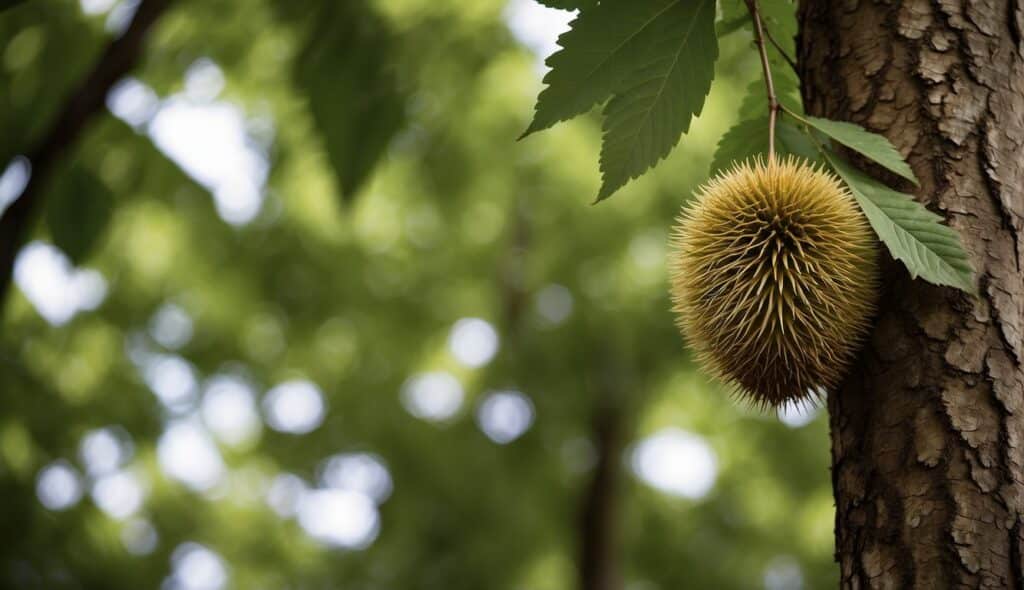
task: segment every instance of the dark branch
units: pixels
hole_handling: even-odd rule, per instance
[[[133,68],[141,56],[143,42],[147,32],[173,0],[142,0],[130,25],[123,35],[110,43],[92,69],[81,82],[59,112],[48,131],[27,155],[31,164],[31,175],[20,197],[12,203],[0,219],[0,313],[11,283],[15,257],[29,235],[34,222],[41,210],[46,187],[61,156],[73,146],[87,125],[104,107],[106,97],[113,85]]]

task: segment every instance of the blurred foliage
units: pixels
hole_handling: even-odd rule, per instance
[[[7,301],[0,352],[0,585],[11,588],[170,588],[176,549],[197,542],[222,556],[230,588],[556,589],[574,588],[579,508],[592,466],[591,418],[609,398],[629,435],[618,496],[623,574],[629,590],[700,588],[825,588],[835,583],[826,425],[821,417],[798,429],[739,406],[690,362],[669,312],[663,256],[669,226],[685,197],[706,177],[717,138],[736,120],[744,90],[760,73],[743,35],[724,38],[714,86],[702,115],[669,159],[607,204],[588,206],[598,186],[599,123],[588,116],[517,144],[540,86],[540,60],[509,32],[504,0],[377,0],[373,2],[182,0],[157,24],[136,77],[166,103],[185,91],[185,75],[197,60],[213,60],[227,82],[216,98],[244,111],[250,141],[270,163],[261,211],[249,224],[230,225],[219,216],[210,192],[159,150],[145,130],[104,113],[65,159],[49,191],[46,214],[33,239],[59,245],[76,263],[100,272],[108,284],[102,306],[52,326],[17,289]],[[154,395],[137,358],[140,350],[183,358],[202,382],[216,375],[239,375],[263,393],[288,379],[308,379],[323,391],[327,409],[323,425],[302,436],[263,428],[249,444],[218,446],[227,469],[217,486],[198,492],[167,476],[159,458],[159,441],[179,415]],[[33,0],[0,13],[0,162],[27,151],[110,37],[107,13],[86,14],[77,0]],[[315,486],[322,460],[341,452],[370,452],[388,468],[395,489],[380,506],[380,533],[365,549],[333,549],[310,538],[294,519],[279,517],[264,501],[270,481],[288,472]],[[143,482],[144,500],[132,517],[110,515],[88,494],[64,511],[44,508],[36,494],[40,470],[62,459],[83,474],[80,444],[87,433],[106,426],[125,434],[134,450],[126,468]],[[686,499],[657,490],[632,474],[628,461],[639,440],[676,427],[704,438],[717,456],[717,479],[707,496]],[[438,423],[417,419],[403,405],[401,392],[411,375],[447,370],[461,382],[466,397],[453,419]],[[483,434],[475,413],[489,391],[519,389],[533,402],[537,420],[520,438],[501,446]],[[475,369],[456,361],[447,342],[454,323],[465,317],[485,318],[501,336],[494,361]],[[192,319],[192,336],[169,350],[154,336],[153,317],[172,303]],[[122,538],[144,521],[159,535],[152,551],[136,556]],[[545,292],[573,303],[565,321],[544,313]]]

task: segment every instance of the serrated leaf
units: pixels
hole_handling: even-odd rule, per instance
[[[73,263],[77,265],[87,258],[99,242],[110,222],[114,204],[114,195],[108,187],[89,170],[78,164],[73,164],[66,172],[62,173],[46,200],[46,218],[53,243],[66,254]]]
[[[658,39],[663,30],[666,15],[686,2],[682,0],[630,0],[598,3],[593,9],[581,12],[572,22],[570,30],[560,36],[557,42],[562,48],[547,59],[546,63],[551,69],[543,79],[547,86],[538,96],[533,120],[521,138],[586,112],[621,89],[622,83],[633,71],[647,63],[648,50]]]
[[[551,8],[566,10],[580,10],[592,7],[596,4],[596,0],[536,0],[538,3]]]
[[[918,181],[907,163],[893,145],[882,135],[870,132],[856,124],[813,117],[803,117],[809,125],[841,144],[859,153],[895,173],[911,181],[916,185]]]
[[[740,122],[728,130],[719,141],[711,166],[711,175],[730,169],[733,163],[743,161],[758,155],[767,156],[769,147],[768,118],[767,116]],[[803,131],[787,122],[779,120],[776,125],[776,152],[778,156],[795,155],[811,161],[818,161],[820,156],[813,144]]]
[[[825,150],[825,156],[833,168],[847,184],[860,205],[873,229],[895,259],[902,261],[913,278],[920,277],[933,284],[950,286],[976,294],[972,268],[956,231],[941,223],[942,217],[929,211],[909,195],[895,191],[858,170],[829,150]]]
[[[666,156],[689,128],[692,118],[701,112],[714,75],[714,63],[718,53],[717,39],[714,32],[715,0],[677,1],[659,20],[654,42],[647,53],[645,60],[629,77],[624,91],[617,94],[608,104],[605,110],[604,133],[600,161],[603,178],[598,200],[606,198],[631,179],[636,178]]]

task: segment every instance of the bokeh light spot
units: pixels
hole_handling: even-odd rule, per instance
[[[92,501],[102,510],[110,516],[116,519],[123,519],[137,512],[141,506],[145,495],[142,485],[135,475],[125,470],[101,476],[94,482],[91,492]]]
[[[160,438],[157,447],[159,463],[164,472],[170,477],[181,482],[193,490],[205,491],[210,489],[222,480],[225,468],[220,454],[215,444],[205,430],[193,419],[172,421]]]
[[[169,586],[175,590],[219,590],[227,585],[228,577],[227,566],[218,554],[205,546],[192,542],[180,544],[175,550],[171,556],[173,571]]]
[[[47,509],[56,511],[65,510],[75,505],[81,498],[83,491],[79,474],[67,461],[59,460],[44,467],[37,476],[36,487],[37,495],[40,501]]]
[[[363,493],[347,490],[328,489],[312,491],[304,495],[301,501],[298,514],[298,522],[305,532],[313,538],[321,542],[334,547],[357,550],[368,547],[375,539],[379,532],[379,516],[376,505],[370,497]]]
[[[262,403],[267,423],[273,430],[293,434],[306,434],[316,429],[324,421],[325,407],[322,393],[316,385],[309,381],[295,380],[280,384],[268,391]]]
[[[666,428],[640,441],[633,450],[630,463],[633,471],[639,478],[652,487],[668,494],[691,499],[699,499],[706,495],[712,488],[716,479],[718,469],[716,456],[705,440],[701,437],[677,428]]]
[[[532,402],[519,391],[498,391],[487,396],[480,405],[477,412],[477,419],[481,429],[487,437],[498,444],[507,444],[522,436],[532,425],[534,418],[534,408]]]
[[[457,361],[468,368],[476,368],[484,366],[492,360],[499,348],[499,340],[498,333],[490,323],[480,318],[462,318],[455,323],[451,331],[448,342],[450,351]]]
[[[359,492],[365,494],[379,504],[386,500],[391,493],[393,484],[390,474],[380,458],[372,454],[366,453],[342,453],[330,457],[323,462],[320,469],[320,482],[323,487]]]
[[[259,434],[262,424],[256,406],[255,397],[252,387],[242,378],[231,375],[216,375],[207,380],[201,406],[201,415],[206,426],[221,441],[232,446],[242,446],[255,440]]]
[[[401,396],[403,405],[410,414],[418,418],[432,422],[441,422],[451,419],[461,407],[465,395],[461,384],[452,374],[445,372],[429,372],[412,376],[403,384]]]

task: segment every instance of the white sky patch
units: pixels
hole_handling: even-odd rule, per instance
[[[111,90],[106,97],[106,104],[109,111],[133,127],[137,129],[149,122],[159,107],[159,99],[155,92],[147,85],[132,77],[126,77],[118,82]]]
[[[488,438],[499,444],[507,444],[522,436],[533,424],[535,412],[532,402],[520,392],[510,390],[496,392],[488,395],[478,407],[477,420],[481,429]]]
[[[175,590],[220,590],[225,587],[228,581],[228,571],[226,563],[216,552],[200,544],[192,542],[187,542],[178,546],[174,551],[171,558],[173,573],[166,586]]]
[[[633,472],[643,481],[654,488],[671,495],[692,499],[702,498],[710,491],[716,480],[718,468],[716,455],[702,437],[677,428],[665,428],[639,442],[632,451],[630,462]]]
[[[141,508],[145,495],[142,484],[136,475],[128,471],[120,471],[101,476],[93,484],[91,494],[94,503],[102,510],[113,518],[121,520],[133,515]]]
[[[569,29],[569,24],[575,17],[575,12],[546,7],[533,0],[510,0],[506,8],[505,15],[506,24],[516,39],[536,54],[538,71],[543,74],[549,69],[543,63],[546,58],[559,49],[556,38]]]
[[[372,498],[363,493],[349,490],[327,489],[308,492],[301,499],[298,514],[298,522],[305,532],[314,539],[332,547],[357,550],[366,548],[375,540],[379,532],[380,522],[377,507]]]
[[[263,408],[267,423],[271,428],[280,432],[299,435],[308,433],[320,426],[323,421],[326,410],[322,392],[314,383],[304,380],[295,380],[282,383],[269,390],[263,400]]]
[[[777,410],[777,414],[780,421],[788,427],[793,429],[800,428],[809,424],[817,417],[819,409],[813,404],[809,403],[788,403]]]
[[[380,458],[375,455],[367,453],[342,453],[330,457],[321,464],[320,473],[320,482],[323,487],[336,489],[353,491],[362,493],[373,499],[378,504],[384,502],[391,494],[393,486],[390,474]]]
[[[91,15],[103,14],[109,11],[118,0],[80,0],[80,5],[84,14]]]
[[[31,163],[25,156],[18,156],[14,157],[0,176],[0,216],[22,193],[27,185],[31,175]]]
[[[262,423],[256,406],[254,390],[246,380],[232,375],[216,375],[207,380],[201,406],[201,414],[206,427],[221,441],[232,446],[242,446],[254,441],[259,435]]]
[[[499,346],[499,337],[497,332],[491,324],[485,320],[478,318],[462,318],[455,322],[449,336],[448,342],[449,350],[459,363],[469,368],[479,368],[489,363],[497,353]]]
[[[64,253],[50,244],[34,241],[25,246],[19,253],[15,261],[14,276],[15,283],[41,316],[50,324],[56,326],[64,325],[80,312],[94,310],[102,304],[107,294],[107,283],[101,274],[94,270],[75,268]]]
[[[158,440],[157,454],[160,466],[167,476],[181,482],[195,491],[208,491],[221,481],[224,475],[225,467],[217,446],[205,430],[199,425],[196,419],[172,421]]]
[[[130,24],[141,0],[117,0],[109,13],[105,22],[105,29],[116,36],[123,34]]]
[[[446,372],[428,372],[415,375],[409,378],[403,385],[401,393],[401,401],[408,412],[415,417],[432,422],[442,422],[450,419],[458,412],[462,405],[464,396],[463,387],[456,377]]]
[[[231,225],[243,225],[252,221],[259,212],[264,198],[263,189],[268,175],[268,164],[265,157],[250,141],[247,135],[245,119],[240,107],[224,102],[198,102],[186,97],[176,96],[166,100],[150,124],[149,133],[157,147],[194,179],[212,192],[219,216]]]
[[[43,506],[50,510],[57,511],[65,510],[73,506],[81,499],[83,492],[81,479],[77,471],[66,460],[58,460],[46,466],[39,472],[36,482],[36,493]]]

